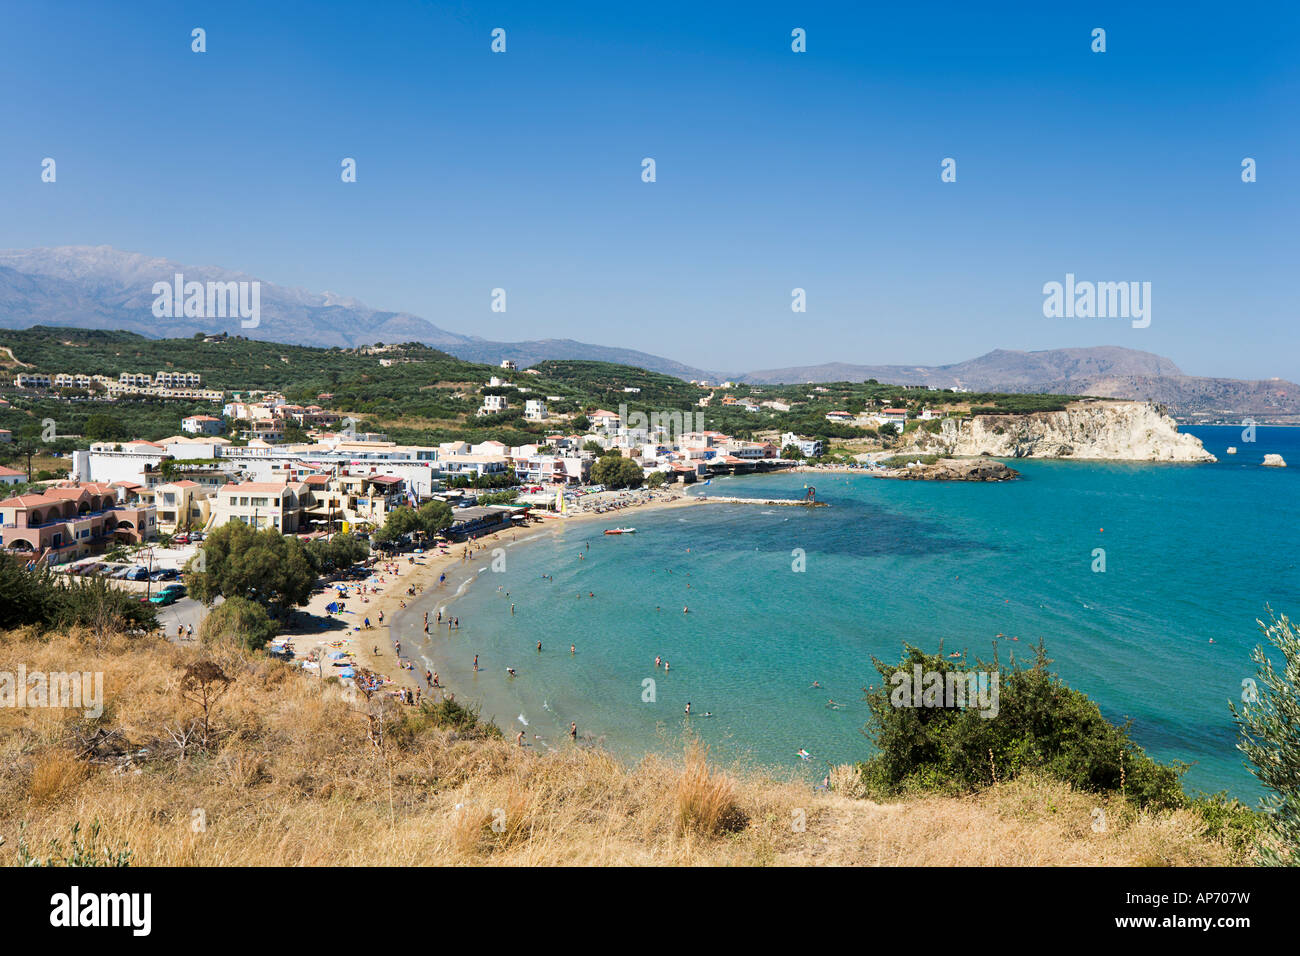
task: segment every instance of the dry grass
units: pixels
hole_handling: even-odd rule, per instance
[[[1203,826],[1191,812],[1147,815],[1051,781],[1018,780],[969,798],[925,798],[881,805],[859,798],[860,784],[848,767],[832,772],[832,794],[816,793],[799,780],[711,766],[703,749],[686,741],[684,760],[653,756],[628,767],[603,752],[573,747],[545,755],[500,740],[469,738],[436,729],[406,736],[382,754],[366,740],[366,717],[336,689],[272,661],[226,650],[219,663],[236,679],[212,717],[220,741],[212,751],[181,750],[174,741],[198,714],[178,693],[180,675],[198,652],[149,639],[111,639],[101,647],[72,635],[45,644],[25,635],[0,636],[0,669],[103,671],[106,710],[98,722],[58,709],[0,710],[0,863],[15,863],[19,824],[26,821],[25,839],[37,854],[54,839],[66,840],[73,824],[101,823],[101,840],[111,849],[131,848],[135,865],[240,865],[501,864],[512,865],[993,864],[1217,865],[1235,862],[1227,848],[1202,836]],[[116,732],[135,758],[91,763],[77,744],[95,730]],[[1106,829],[1093,830],[1098,806],[1106,812]]]

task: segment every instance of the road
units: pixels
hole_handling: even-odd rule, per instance
[[[159,607],[156,618],[170,641],[182,643],[197,642],[201,622],[209,610],[199,601],[190,597],[184,597],[170,605]],[[178,637],[178,626],[183,629],[192,625],[194,637],[188,640],[183,637]]]

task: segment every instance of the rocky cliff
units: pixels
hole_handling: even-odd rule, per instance
[[[1083,401],[1070,404],[1065,411],[1012,415],[983,415],[962,419],[944,419],[937,435],[922,430],[912,433],[914,451],[956,456],[988,456],[1008,458],[1060,458],[1128,461],[1211,462],[1218,460],[1205,450],[1197,437],[1178,433],[1176,424],[1162,406],[1153,403],[1121,401]]]

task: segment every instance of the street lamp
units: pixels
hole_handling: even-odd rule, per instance
[[[151,596],[152,574],[152,568],[154,556],[154,548],[150,547],[145,550],[149,557],[148,572],[146,582],[147,586],[146,593],[146,600]]]

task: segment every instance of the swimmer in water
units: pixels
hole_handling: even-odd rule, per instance
[[[820,681],[814,680],[811,685],[811,688],[821,688]]]
[[[691,705],[689,701],[685,704],[685,715],[689,716],[691,712]]]
[[[576,645],[572,644],[571,645],[571,655],[575,654],[576,652]]]
[[[662,661],[661,657],[657,655],[654,662],[657,669],[661,665]]]

